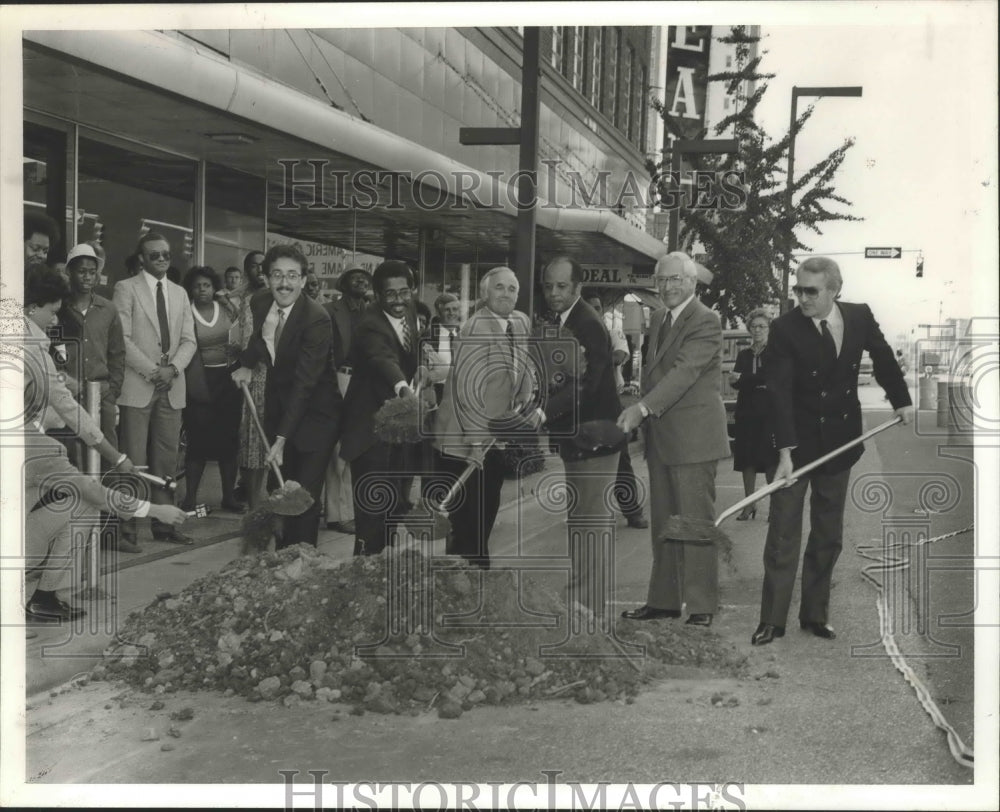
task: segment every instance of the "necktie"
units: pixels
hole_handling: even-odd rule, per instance
[[[837,353],[836,344],[831,332],[829,329],[827,320],[820,320],[820,325],[825,354],[830,365],[835,364],[837,359]]]
[[[408,353],[411,351],[412,344],[411,335],[409,324],[407,319],[404,317],[402,324],[402,343],[404,351]]]
[[[162,281],[157,281],[156,286],[156,308],[160,334],[160,339],[161,353],[165,355],[169,353],[170,341],[169,325],[167,316],[166,307],[162,284]]]
[[[673,320],[672,311],[668,310],[660,329],[657,344],[657,350],[663,346],[666,338],[672,325]]]
[[[508,340],[510,353],[513,361],[515,354],[515,342],[514,331],[512,322],[508,319],[506,329],[506,335]]]
[[[283,331],[285,322],[285,310],[278,308],[278,320],[275,329],[273,341],[276,355],[280,337]]]

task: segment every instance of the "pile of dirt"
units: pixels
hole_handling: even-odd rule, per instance
[[[483,572],[458,562],[444,566],[412,549],[338,563],[305,545],[237,559],[221,571],[202,578],[177,595],[160,595],[152,605],[131,614],[93,678],[119,678],[140,689],[155,693],[202,689],[241,695],[252,701],[279,700],[288,705],[310,700],[339,701],[353,705],[353,712],[410,713],[436,708],[441,716],[455,717],[479,704],[499,705],[550,697],[574,697],[581,702],[609,700],[631,701],[642,685],[662,673],[665,665],[697,666],[728,674],[741,672],[744,660],[709,631],[676,624],[617,622],[614,637],[587,626],[585,616],[570,618],[559,594],[526,574],[502,570]]]

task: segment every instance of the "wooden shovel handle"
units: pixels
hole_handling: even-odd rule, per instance
[[[251,394],[248,385],[245,381],[241,381],[239,385],[242,391],[250,413],[253,422],[258,432],[267,454],[270,455],[271,449],[259,417]],[[279,487],[284,487],[284,480],[279,467],[276,462],[272,460],[270,464],[275,474]]]

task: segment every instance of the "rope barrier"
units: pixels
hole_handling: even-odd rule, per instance
[[[876,578],[876,573],[883,573],[906,571],[911,563],[904,557],[893,556],[889,551],[913,546],[917,547],[955,537],[974,530],[974,523],[965,528],[935,537],[918,539],[915,544],[899,543],[880,547],[858,546],[857,551],[861,556],[877,563],[862,569],[861,575],[878,590],[876,605],[878,610],[881,642],[892,663],[914,690],[918,700],[936,726],[945,733],[952,757],[963,767],[970,768],[974,767],[974,751],[966,745],[938,707],[928,689],[920,680],[906,661],[897,644],[891,629],[890,614],[886,598],[884,584]],[[884,551],[888,557],[881,556]]]

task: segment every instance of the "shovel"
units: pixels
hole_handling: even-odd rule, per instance
[[[311,507],[314,501],[312,496],[298,483],[292,480],[285,481],[277,463],[272,460],[271,466],[279,485],[279,489],[272,492],[268,497],[267,508],[276,515],[289,516],[295,516],[303,513]],[[253,399],[246,382],[241,382],[240,387],[249,408],[249,412],[263,444],[269,455],[271,450],[254,404]]]
[[[718,528],[726,519],[764,497],[784,487],[805,474],[819,467],[849,449],[901,422],[902,418],[897,416],[892,419],[866,432],[838,448],[792,472],[789,477],[772,482],[736,503],[721,513],[715,521],[679,515],[674,515],[669,517],[661,534],[661,540],[665,540],[710,543],[729,542],[728,537]]]

